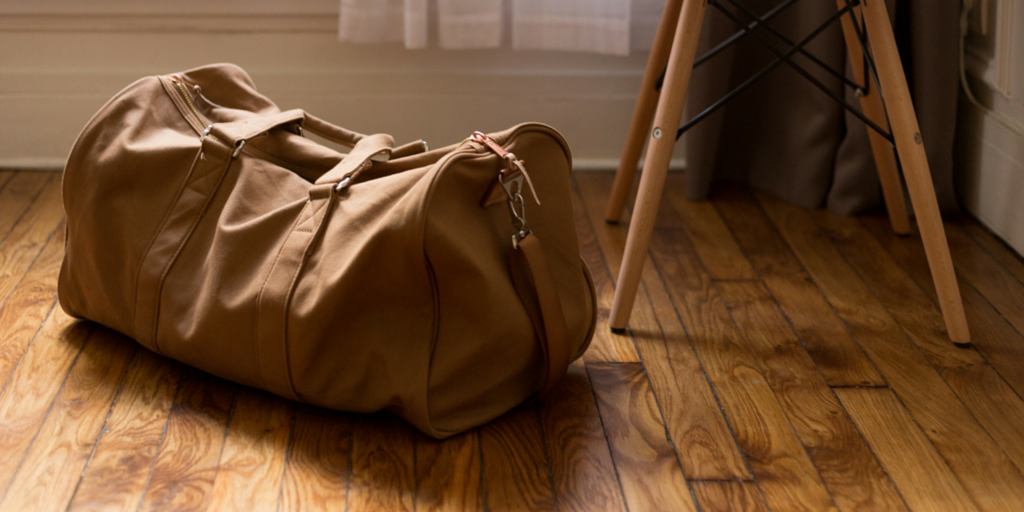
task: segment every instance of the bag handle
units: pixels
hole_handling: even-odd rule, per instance
[[[567,326],[560,300],[543,248],[538,238],[531,233],[527,233],[511,250],[509,256],[510,270],[515,288],[527,311],[536,332],[540,339],[546,366],[543,383],[538,397],[550,392],[566,374],[571,358],[571,350]]]
[[[339,164],[316,180],[316,185],[329,184],[335,184],[335,190],[339,192],[348,186],[351,181],[360,173],[370,167],[373,161],[388,161],[394,146],[394,141],[391,135],[383,134],[375,134],[362,137],[355,145],[350,153],[344,157]]]
[[[238,147],[242,143],[270,130],[287,124],[296,123],[299,127],[326,139],[347,147],[355,147],[366,135],[339,127],[312,115],[300,109],[295,109],[267,115],[258,115],[238,121],[223,123],[214,123],[209,129],[216,137]]]

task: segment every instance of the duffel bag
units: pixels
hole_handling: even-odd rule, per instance
[[[440,439],[487,422],[521,403],[551,390],[591,341],[596,319],[595,295],[590,275],[580,256],[570,195],[571,152],[558,132],[542,124],[523,124],[489,136],[478,132],[458,144],[430,151],[422,140],[396,147],[391,135],[359,135],[298,110],[283,111],[257,91],[249,76],[235,65],[212,65],[181,73],[140,79],[116,95],[87,124],[70,153],[63,179],[63,199],[67,217],[66,250],[59,277],[59,303],[68,314],[102,324],[137,340],[148,349],[230,380],[318,406],[354,412],[390,411]],[[311,133],[350,149],[346,155],[307,136]]]

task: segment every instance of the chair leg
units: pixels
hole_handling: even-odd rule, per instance
[[[606,210],[606,222],[617,223],[622,213],[626,198],[632,185],[637,165],[652,119],[658,98],[657,82],[658,78],[667,65],[683,0],[668,0],[663,11],[648,61],[622,155]]]
[[[910,225],[905,203],[902,184],[899,177],[894,151],[887,140],[871,128],[866,126],[887,209],[892,227],[896,234],[905,235],[910,233]],[[885,130],[889,128],[881,96],[871,81],[871,77],[865,75],[863,65],[863,50],[853,25],[853,18],[861,19],[860,7],[854,7],[852,12],[841,20],[850,62],[855,81],[866,85],[863,95],[859,98],[863,114]],[[846,0],[837,0],[838,7],[842,9],[846,4]]]
[[[919,228],[949,336],[957,346],[969,346],[970,335],[927,160],[914,109],[885,6],[884,0],[862,0],[864,18],[869,41],[898,153],[916,215]]]
[[[694,62],[707,0],[684,0],[673,41],[662,95],[658,104],[648,150],[644,163],[638,194],[629,230],[623,259],[613,301],[609,323],[613,332],[623,332],[628,322],[640,281],[642,269],[656,218],[671,157]]]

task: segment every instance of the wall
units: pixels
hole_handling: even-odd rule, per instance
[[[958,160],[958,186],[962,204],[1020,254],[1024,254],[1024,144],[1024,4],[1016,0],[977,0],[980,5],[971,20],[971,30],[967,39],[966,68],[970,85],[984,108],[979,108],[965,98],[960,102],[956,153]]]
[[[0,167],[60,168],[80,128],[107,99],[140,76],[173,72],[212,62],[235,62],[249,71],[260,90],[286,109],[299,107],[356,131],[393,133],[399,142],[423,138],[436,146],[459,141],[475,130],[494,131],[525,121],[547,122],[562,131],[572,147],[577,168],[616,168],[646,59],[645,53],[622,57],[554,52],[514,52],[507,49],[476,51],[404,50],[399,44],[360,46],[336,42],[338,0],[249,0],[177,0],[171,3],[152,0],[36,0],[32,2],[0,0]],[[673,166],[683,165],[681,147]]]

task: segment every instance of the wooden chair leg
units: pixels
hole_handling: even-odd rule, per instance
[[[612,332],[623,332],[628,322],[640,281],[642,269],[648,248],[661,198],[691,75],[705,10],[706,0],[683,0],[681,10],[673,40],[662,94],[658,105],[630,227],[609,320]]]
[[[657,82],[660,75],[667,65],[683,0],[668,0],[663,11],[648,61],[629,129],[626,142],[615,178],[606,211],[606,222],[617,223],[622,213],[627,196],[632,185],[638,161],[651,124],[658,98]]]
[[[895,233],[905,235],[910,233],[910,225],[905,203],[902,184],[899,177],[895,153],[887,140],[868,126],[864,126],[867,130],[891,225]],[[884,129],[888,129],[888,123],[882,99],[870,77],[864,73],[862,48],[853,25],[853,17],[861,18],[860,7],[855,7],[849,16],[844,16],[841,21],[850,62],[855,81],[867,85],[859,99],[864,115]],[[838,7],[842,9],[846,4],[846,0],[837,0]]]
[[[884,0],[862,0],[864,18],[872,54],[875,60],[878,76],[899,158],[903,168],[925,250],[949,336],[957,346],[967,346],[970,342],[970,335],[927,160],[914,109],[885,6]]]

